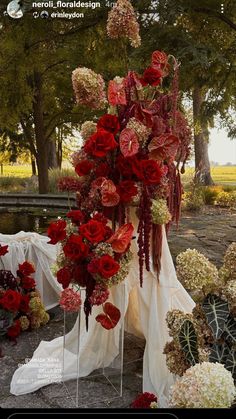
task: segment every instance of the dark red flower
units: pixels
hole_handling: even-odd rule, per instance
[[[75,225],[79,225],[82,221],[83,223],[84,218],[84,214],[79,210],[73,210],[69,211],[66,215],[67,217],[71,219],[72,223],[77,224]]]
[[[160,183],[162,175],[163,175],[161,168],[155,160],[149,159],[151,160],[141,160],[139,166],[139,171],[136,172],[136,174],[140,180],[142,180],[144,184],[149,185],[155,184],[156,185]]]
[[[97,274],[99,269],[99,259],[95,258],[93,258],[87,266],[88,272],[92,275]]]
[[[75,177],[71,176],[66,176],[61,178],[60,178],[57,184],[58,188],[59,191],[64,192],[76,192],[80,190],[82,185],[82,182],[76,179]]]
[[[108,177],[111,169],[110,169],[109,165],[105,162],[101,163],[100,163],[95,170],[96,177]]]
[[[103,306],[104,315],[103,313],[96,316],[96,321],[100,323],[101,323],[102,327],[103,327],[108,330],[112,329],[116,326],[120,319],[121,315],[120,310],[112,304],[108,302],[106,302]]]
[[[33,278],[29,277],[23,277],[21,281],[21,287],[26,290],[30,290],[34,288],[35,288],[36,284]]]
[[[116,168],[120,173],[123,177],[130,178],[131,178],[133,174],[132,161],[135,160],[136,160],[136,156],[132,157],[128,157],[126,158],[122,155],[121,154],[117,157],[116,162]]]
[[[57,277],[57,281],[62,285],[63,289],[66,289],[69,285],[71,281],[72,276],[71,269],[68,267],[66,266],[58,270],[56,275]]]
[[[145,392],[141,394],[132,402],[131,407],[132,408],[150,408],[150,406],[152,402],[156,402],[157,404],[158,399],[156,398],[158,397],[153,394],[148,392]]]
[[[130,180],[126,180],[119,183],[119,184],[117,187],[117,191],[120,196],[120,201],[126,203],[131,201],[133,197],[137,195],[138,190],[137,187],[134,182]]]
[[[18,320],[19,319],[15,320],[14,324],[9,328],[8,328],[7,332],[7,336],[14,339],[15,338],[19,336],[21,331],[20,321]]]
[[[113,233],[113,229],[112,231],[111,227],[107,226],[105,226],[105,235],[104,240],[108,240],[112,235]]]
[[[21,298],[19,309],[19,311],[24,313],[28,313],[29,309],[29,303],[30,299],[29,295],[22,295]]]
[[[142,79],[141,77],[141,82],[143,86],[149,85],[154,86],[156,86],[160,84],[162,76],[163,76],[162,71],[159,69],[151,67],[148,67],[144,72]]]
[[[35,273],[35,269],[33,265],[29,262],[27,261],[23,262],[25,263],[19,264],[19,267],[17,273],[17,275],[19,271],[23,276],[28,276],[34,273]]]
[[[108,131],[114,135],[119,131],[120,127],[119,121],[116,115],[106,114],[99,119],[97,125],[98,129],[103,129],[107,131]]]
[[[174,134],[166,133],[168,134],[163,134],[158,137],[154,137],[151,141],[148,147],[148,149],[150,153],[150,157],[157,160],[162,161],[164,160],[173,161],[177,153],[180,142],[177,136],[173,135]]]
[[[120,150],[124,157],[129,157],[133,156],[138,153],[139,148],[139,144],[138,137],[134,130],[130,128],[126,128],[121,132],[119,141],[120,145]]]
[[[8,245],[2,246],[0,243],[0,256],[4,256],[7,252],[8,254]]]
[[[50,239],[51,239],[48,243],[52,244],[56,244],[60,241],[64,240],[66,237],[66,229],[65,231],[66,226],[66,222],[63,220],[59,220],[55,222],[52,222],[49,226],[47,230],[47,234]]]
[[[119,270],[120,266],[118,262],[117,262],[109,255],[103,255],[98,261],[98,271],[101,276],[106,279],[108,279],[115,275]]]
[[[4,294],[2,298],[0,299],[0,303],[5,310],[8,310],[12,312],[17,312],[19,308],[21,300],[21,295],[19,292],[12,290],[7,290]]]
[[[82,160],[77,164],[75,168],[75,172],[80,176],[85,176],[89,174],[93,168],[94,167],[94,163],[88,160]]]
[[[131,223],[127,223],[120,227],[107,241],[107,242],[111,244],[114,251],[118,253],[122,253],[126,251],[129,245],[133,235],[134,229],[133,225]]]
[[[114,106],[119,105],[126,105],[127,103],[126,98],[125,85],[125,81],[124,79],[119,83],[114,80],[109,81],[108,90],[108,100],[110,104]]]
[[[92,243],[98,243],[104,240],[105,234],[105,228],[103,223],[93,219],[88,221],[89,222],[80,226],[79,231],[82,236]]]
[[[115,140],[114,135],[107,131],[102,129],[99,129],[96,133],[91,136],[86,142],[84,146],[84,149],[86,153],[94,157],[104,157],[108,154],[107,153],[115,149],[118,145],[116,141]]]
[[[104,215],[104,214],[98,212],[94,214],[92,219],[95,220],[96,220],[103,223],[105,225],[107,224],[108,220]]]
[[[73,281],[82,287],[85,287],[87,284],[88,276],[87,265],[78,264],[73,267],[72,273]]]
[[[168,61],[168,57],[165,52],[156,50],[152,54],[152,67],[157,69],[165,67]]]
[[[65,256],[72,260],[80,260],[87,257],[89,251],[89,247],[83,242],[83,239],[81,235],[78,235],[72,234],[67,241],[63,248],[63,249]]]

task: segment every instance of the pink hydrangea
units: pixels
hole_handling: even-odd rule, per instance
[[[79,292],[77,292],[71,288],[67,288],[62,291],[59,303],[61,308],[66,311],[69,312],[78,312],[80,309],[82,302],[81,297]]]

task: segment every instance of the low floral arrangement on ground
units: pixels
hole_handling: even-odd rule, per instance
[[[157,408],[159,407],[158,403],[158,399],[157,396],[152,393],[146,392],[143,393],[138,395],[136,399],[132,402],[130,407],[134,409],[151,409]]]
[[[19,265],[19,266],[15,277],[10,270],[0,270],[0,337],[5,335],[12,340],[14,340],[19,336],[22,331],[38,328],[42,325],[45,325],[49,320],[49,315],[45,310],[39,294],[35,288],[35,282],[31,275],[35,272],[33,265],[27,261]],[[3,256],[8,252],[8,246],[0,246],[0,255]]]
[[[165,345],[164,351],[168,368],[173,374],[186,377],[182,382],[187,382],[188,372],[191,367],[210,363],[210,367],[205,367],[202,377],[208,369],[213,378],[213,371],[227,375],[222,368],[228,371],[231,377],[232,388],[234,387],[233,382],[236,378],[236,323],[235,319],[236,309],[236,243],[232,243],[227,250],[224,259],[224,264],[218,272],[205,256],[193,249],[189,249],[177,256],[177,269],[178,277],[187,288],[195,293],[197,303],[192,312],[187,314],[179,310],[172,310],[167,313],[166,321],[169,329],[169,335],[174,339]],[[215,407],[226,407],[218,396],[212,399],[212,404],[216,403]],[[209,400],[196,407],[210,407],[211,401],[209,396]],[[188,407],[191,407],[190,396],[186,394],[186,403],[189,398]],[[200,371],[203,367],[199,366],[195,371]],[[213,394],[216,389],[212,383]],[[176,388],[176,394],[182,393]],[[225,397],[226,405],[229,399]],[[190,376],[195,377],[195,373]],[[217,404],[216,399],[221,405]]]
[[[82,302],[79,290],[84,288],[85,292],[84,309],[86,316],[88,328],[88,317],[93,306],[102,305],[103,309],[103,313],[99,314],[96,319],[104,328],[109,329],[114,328],[120,319],[120,310],[108,301],[109,295],[109,288],[122,282],[128,274],[131,257],[131,253],[129,249],[134,230],[131,223],[125,224],[114,232],[108,224],[108,220],[103,214],[96,212],[90,215],[79,210],[71,210],[67,215],[67,220],[60,219],[54,223],[51,223],[48,229],[49,243],[54,244],[60,243],[61,246],[54,269],[58,281],[62,286],[64,290],[61,295],[60,303],[64,310],[69,311],[79,311]]]

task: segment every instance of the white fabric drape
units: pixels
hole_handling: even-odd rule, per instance
[[[19,264],[24,262],[26,260],[34,264],[35,269],[35,273],[33,276],[35,280],[37,289],[40,293],[42,301],[47,311],[58,304],[59,296],[62,289],[60,285],[56,280],[51,271],[51,265],[56,262],[57,246],[55,246],[48,244],[48,237],[34,233],[20,231],[19,233],[12,235],[8,235],[0,234],[0,244],[4,245],[8,245],[8,253],[2,257],[0,257],[0,269],[10,270],[15,276]]]
[[[164,231],[162,255],[162,266],[159,283],[157,279],[152,265],[151,271],[144,273],[143,288],[139,284],[139,269],[137,253],[137,241],[133,239],[131,247],[133,254],[129,275],[125,281],[112,289],[110,301],[117,305],[125,316],[125,322],[126,330],[139,336],[143,336],[146,341],[143,362],[143,391],[148,391],[157,394],[162,407],[167,407],[170,386],[173,382],[173,377],[167,369],[163,352],[164,345],[170,339],[165,321],[166,313],[171,309],[180,309],[186,312],[190,312],[194,306],[194,302],[177,279],[166,237]],[[118,353],[119,325],[107,332],[95,320],[95,316],[101,311],[101,307],[93,307],[93,314],[89,320],[89,331],[86,333],[83,314],[81,321],[80,349],[79,354],[80,376],[86,376],[94,370],[104,365],[108,366]],[[17,395],[33,392],[41,387],[51,383],[50,379],[39,380],[39,367],[37,363],[37,358],[46,360],[55,359],[62,365],[62,358],[63,336],[48,342],[42,341],[34,353],[31,361],[17,369],[13,376],[11,384],[11,393]],[[65,368],[66,380],[76,378],[77,323],[66,336],[66,354]],[[133,210],[131,220],[137,232],[137,218]],[[43,366],[47,369],[47,363]]]

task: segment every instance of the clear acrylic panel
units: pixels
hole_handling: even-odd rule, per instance
[[[120,284],[112,287],[110,297],[108,301],[115,305],[121,311],[121,317],[114,329],[108,330],[104,329],[95,319],[97,315],[103,312],[102,306],[93,306],[89,321],[88,331],[86,331],[85,319],[85,315],[82,307],[79,313],[69,313],[64,311],[63,363],[62,368],[62,381],[66,407],[78,407],[85,408],[97,404],[98,400],[107,404],[116,398],[122,397],[123,377],[124,328],[125,296],[125,283]],[[85,289],[80,290],[82,301],[84,301],[85,293]]]

